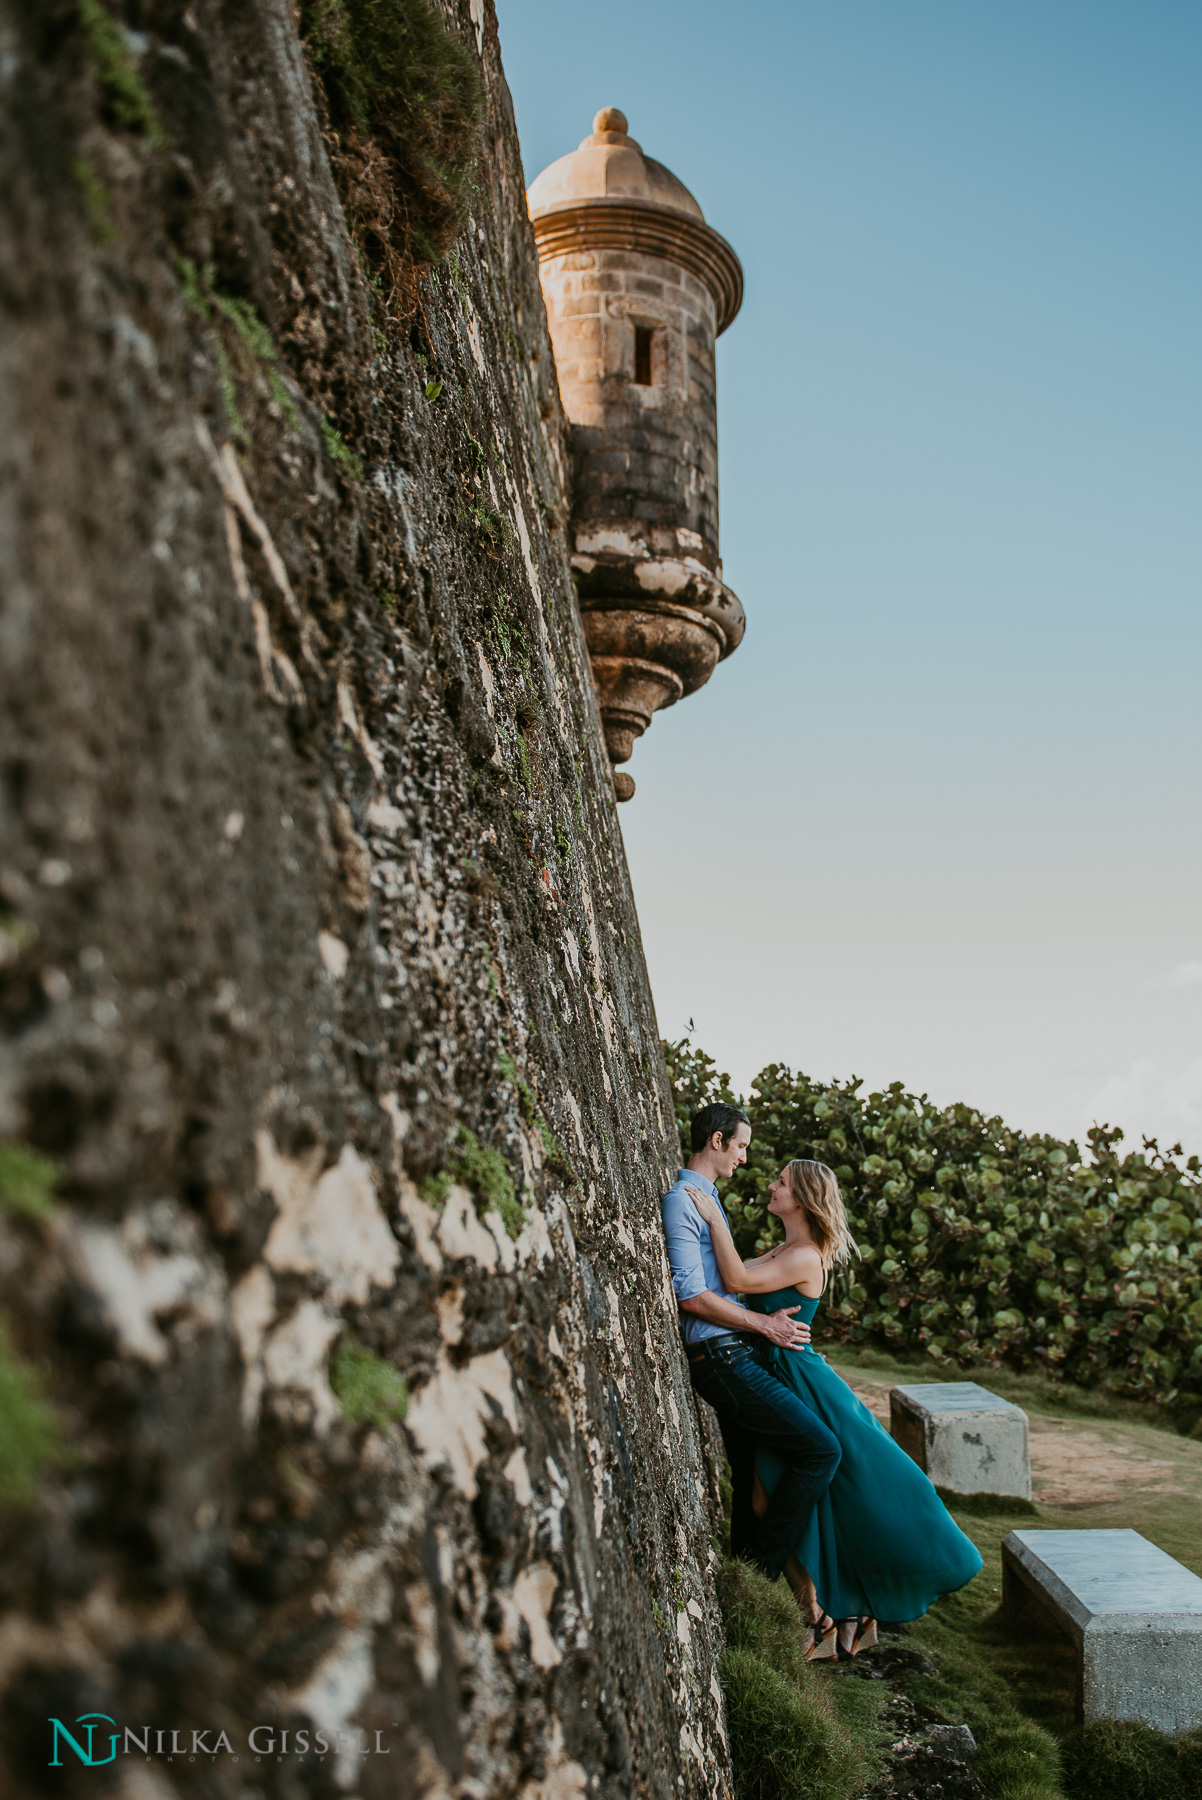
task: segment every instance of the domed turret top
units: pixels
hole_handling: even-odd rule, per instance
[[[625,115],[616,107],[604,107],[594,117],[592,134],[583,140],[577,150],[555,161],[536,178],[527,194],[532,219],[591,200],[610,199],[639,201],[704,222],[702,210],[690,192],[665,166],[645,155],[639,143],[627,135],[628,123]]]

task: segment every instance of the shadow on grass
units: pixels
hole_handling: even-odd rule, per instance
[[[936,1492],[949,1511],[980,1517],[1004,1516],[1011,1520],[1017,1517],[1036,1518],[1040,1516],[1038,1505],[1033,1502],[988,1492],[963,1494],[937,1486]]]

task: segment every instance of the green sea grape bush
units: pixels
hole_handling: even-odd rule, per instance
[[[940,1108],[895,1081],[884,1092],[863,1093],[860,1079],[822,1083],[773,1063],[756,1077],[747,1100],[739,1100],[711,1057],[685,1039],[664,1045],[684,1145],[691,1113],[713,1099],[744,1105],[755,1127],[747,1165],[727,1186],[723,1201],[741,1254],[759,1254],[783,1235],[766,1208],[767,1186],[787,1161],[800,1155],[828,1163],[840,1181],[862,1257],[831,1280],[827,1328],[845,1341],[924,1351],[940,1363],[1008,1363],[1162,1404],[1184,1416],[1202,1410],[1202,1178],[1198,1158],[1145,1138],[1141,1150],[1121,1153],[1122,1131],[1106,1125],[1089,1130],[1086,1149],[1045,1135],[1024,1135],[964,1104]]]

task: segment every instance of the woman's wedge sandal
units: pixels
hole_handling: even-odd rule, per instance
[[[824,1613],[810,1625],[806,1634],[807,1643],[803,1640],[803,1654],[805,1662],[836,1659],[838,1655],[837,1633],[838,1629],[836,1622]]]
[[[838,1660],[844,1661],[852,1659],[863,1651],[876,1647],[879,1641],[876,1621],[874,1617],[864,1617],[849,1621],[840,1621],[839,1624],[854,1623],[856,1628],[852,1643],[848,1648],[839,1642],[836,1628],[836,1653]]]

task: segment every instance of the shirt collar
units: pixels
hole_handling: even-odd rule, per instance
[[[686,1168],[678,1168],[678,1180],[682,1182],[697,1186],[707,1193],[716,1201],[719,1197],[715,1184],[697,1172]]]

